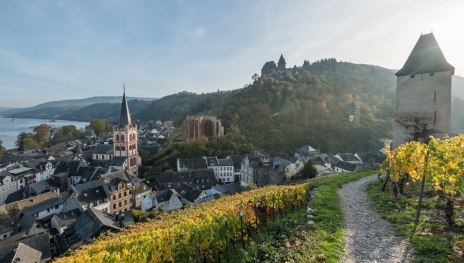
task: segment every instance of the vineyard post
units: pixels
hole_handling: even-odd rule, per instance
[[[425,186],[426,176],[429,158],[430,152],[430,143],[429,141],[427,149],[427,153],[425,157],[425,160],[423,173],[421,181],[421,187],[419,196],[418,205],[416,209],[415,221],[415,225],[417,226],[419,222],[420,212],[421,211],[423,195]]]
[[[240,210],[240,220],[241,232],[242,246],[244,250],[245,248],[244,236],[243,231],[243,210]]]

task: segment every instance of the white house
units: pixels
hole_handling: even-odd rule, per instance
[[[141,207],[146,210],[152,209],[152,208],[156,209],[160,209],[165,212],[167,212],[178,209],[182,208],[182,203],[177,195],[170,189],[159,191],[155,193],[151,193],[144,198],[141,203]]]
[[[222,159],[218,159],[219,168],[218,170],[217,181],[220,183],[227,183],[234,182],[235,178],[234,173],[234,162],[231,157],[229,157]]]
[[[0,204],[4,203],[9,194],[10,194],[25,187],[25,178],[21,177],[14,176],[9,173],[5,171],[1,172],[0,173]]]
[[[341,161],[353,164],[362,164],[362,160],[357,156],[351,153],[337,153],[334,157]]]
[[[28,208],[23,211],[23,213],[34,217],[38,220],[43,219],[52,215],[61,213],[63,208],[63,203],[65,202],[61,199],[57,198],[53,198]]]

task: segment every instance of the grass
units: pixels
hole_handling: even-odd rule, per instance
[[[309,181],[308,187],[316,187],[313,196],[310,206],[314,211],[313,214],[314,218],[308,216],[306,212],[306,208],[302,208],[295,210],[283,217],[277,218],[258,231],[246,245],[245,249],[236,249],[230,258],[230,262],[337,262],[343,254],[343,234],[342,230],[343,216],[340,206],[340,201],[336,192],[342,185],[346,183],[374,173],[372,170],[358,173],[327,176],[319,177]],[[308,221],[314,221],[316,224],[308,224]]]
[[[417,227],[413,224],[416,209],[419,184],[410,184],[407,188],[406,196],[401,196],[395,197],[389,193],[380,191],[381,183],[377,181],[370,184],[368,190],[373,202],[373,205],[381,215],[385,219],[394,225],[398,232],[405,236],[414,247],[415,258],[415,262],[464,262],[463,252],[464,250],[464,210],[462,206],[455,206],[455,212],[456,226],[451,228],[446,225],[444,217],[444,201],[438,199],[429,185],[428,187],[423,202],[420,221]]]

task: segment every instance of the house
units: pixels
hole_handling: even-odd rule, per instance
[[[45,229],[39,228],[40,231],[32,233],[34,234],[23,232],[19,233],[9,238],[9,239],[0,241],[0,262],[8,262],[8,260],[11,255],[12,251],[18,250],[22,244],[27,246],[39,252],[41,256],[39,262],[46,262],[50,260],[52,255],[52,248],[51,244],[53,243],[49,234]],[[30,259],[38,257],[38,253],[23,247],[20,249],[25,249],[25,251],[30,252]],[[29,262],[27,261],[15,261],[18,262]],[[21,252],[20,254],[21,258],[23,258]]]
[[[241,164],[243,160],[245,157],[245,155],[231,155],[227,157],[229,157],[233,160],[234,166],[234,182],[238,183],[240,182],[241,168]]]
[[[304,160],[304,162],[306,162],[313,159],[314,158],[318,157],[320,154],[320,152],[314,148],[309,145],[304,145],[299,148],[296,151],[294,155],[296,158]]]
[[[141,179],[136,178],[139,180],[132,180],[133,184],[134,184],[133,199],[134,200],[133,207],[137,207],[135,208],[141,207],[141,203],[142,201],[145,197],[153,192],[151,187],[145,182]]]
[[[216,156],[214,157],[202,157],[204,158],[207,164],[207,169],[209,169],[213,170],[216,178],[219,182],[218,175],[219,177],[219,162],[217,157]]]
[[[122,228],[121,224],[113,219],[113,217],[103,213],[93,208],[89,208],[70,225],[68,226],[58,238],[58,243],[61,254],[65,252],[69,249],[75,249],[83,244],[90,243],[97,237],[101,234],[109,232],[117,232]]]
[[[207,190],[199,190],[192,186],[186,183],[181,183],[180,186],[176,187],[175,190],[177,194],[181,197],[181,201],[187,205],[200,203],[201,202],[208,201],[214,199],[214,196],[206,191]]]
[[[128,211],[133,207],[133,192],[134,188],[132,183],[127,179],[123,177],[113,176],[106,184],[108,187],[109,195],[110,199],[110,203],[108,211],[109,214],[115,214]]]
[[[160,209],[165,212],[167,212],[178,209],[182,208],[182,203],[176,193],[171,189],[164,190],[158,191],[154,193],[151,193],[144,198],[141,203],[141,207],[146,210],[155,209]]]
[[[339,162],[333,163],[332,162],[331,167],[335,172],[342,173],[352,173],[358,171],[360,165],[347,162],[341,161],[337,161]]]
[[[37,195],[49,192],[55,192],[55,191],[59,192],[59,187],[52,181],[54,180],[46,179],[48,180],[43,180],[29,185],[30,195],[33,196],[37,196]]]
[[[282,182],[283,176],[273,169],[272,159],[266,154],[262,152],[258,151],[254,151],[243,159],[241,166],[241,184],[244,185],[254,184],[258,186],[262,186],[270,184],[278,184]]]
[[[277,156],[272,159],[273,164],[274,168],[275,171],[282,174],[284,177],[285,178],[290,178],[297,173],[294,163],[287,159],[280,157]]]
[[[55,198],[48,200],[36,205],[29,207],[23,211],[24,214],[35,217],[38,220],[45,220],[49,219],[55,214],[61,213],[63,206],[64,201],[62,199],[58,198]]]
[[[1,173],[0,171],[0,204],[3,204],[7,198],[10,194],[19,190],[25,187],[26,183],[25,179],[21,176],[15,176],[10,173],[6,171],[2,171]]]
[[[26,262],[37,263],[41,262],[42,252],[41,252],[22,243],[19,243],[17,247],[14,249],[10,251],[10,253],[5,256],[6,257],[0,259],[1,262],[10,263]]]
[[[183,172],[200,170],[204,170],[208,168],[208,165],[206,159],[202,158],[188,159],[184,159],[178,158],[177,161],[177,171],[179,172]]]
[[[211,189],[212,186],[216,185],[216,179],[212,170],[206,169],[208,170],[199,170],[195,171],[181,172],[165,171],[155,180],[155,184],[158,190],[168,189],[172,189],[178,187],[183,183],[186,183],[197,189],[202,190]]]
[[[105,189],[101,181],[92,181],[87,183],[78,185],[72,187],[77,199],[84,210],[86,209],[93,208],[100,211],[109,212],[109,208],[110,204],[107,191]]]
[[[337,153],[334,157],[340,161],[341,161],[353,164],[362,164],[362,160],[353,154],[351,153]]]
[[[50,179],[54,172],[56,167],[56,163],[55,161],[51,161],[44,158],[41,159],[29,161],[24,163],[24,165],[34,170],[35,175],[34,182],[39,182],[45,180]]]
[[[59,234],[62,234],[66,228],[72,224],[82,213],[80,209],[75,209],[70,211],[69,211],[58,214],[55,214],[51,219],[51,228],[55,229]]]
[[[217,181],[220,183],[231,183],[235,181],[234,161],[231,157],[227,157],[222,159],[217,159],[218,161],[218,166]]]

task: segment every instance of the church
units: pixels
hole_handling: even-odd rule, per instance
[[[450,132],[451,120],[451,81],[455,71],[454,67],[447,62],[433,34],[432,33],[421,35],[402,68],[396,74],[397,78],[393,143],[393,149],[404,143],[410,141],[426,141],[431,135],[442,138]]]
[[[112,171],[117,170],[121,171],[126,170],[138,174],[138,168],[141,163],[141,159],[138,154],[138,140],[137,131],[138,129],[137,124],[132,123],[126,96],[124,90],[122,101],[119,122],[118,124],[113,126],[113,145],[104,144],[96,146],[93,152],[92,157],[93,160],[99,162],[108,162],[108,166]]]

